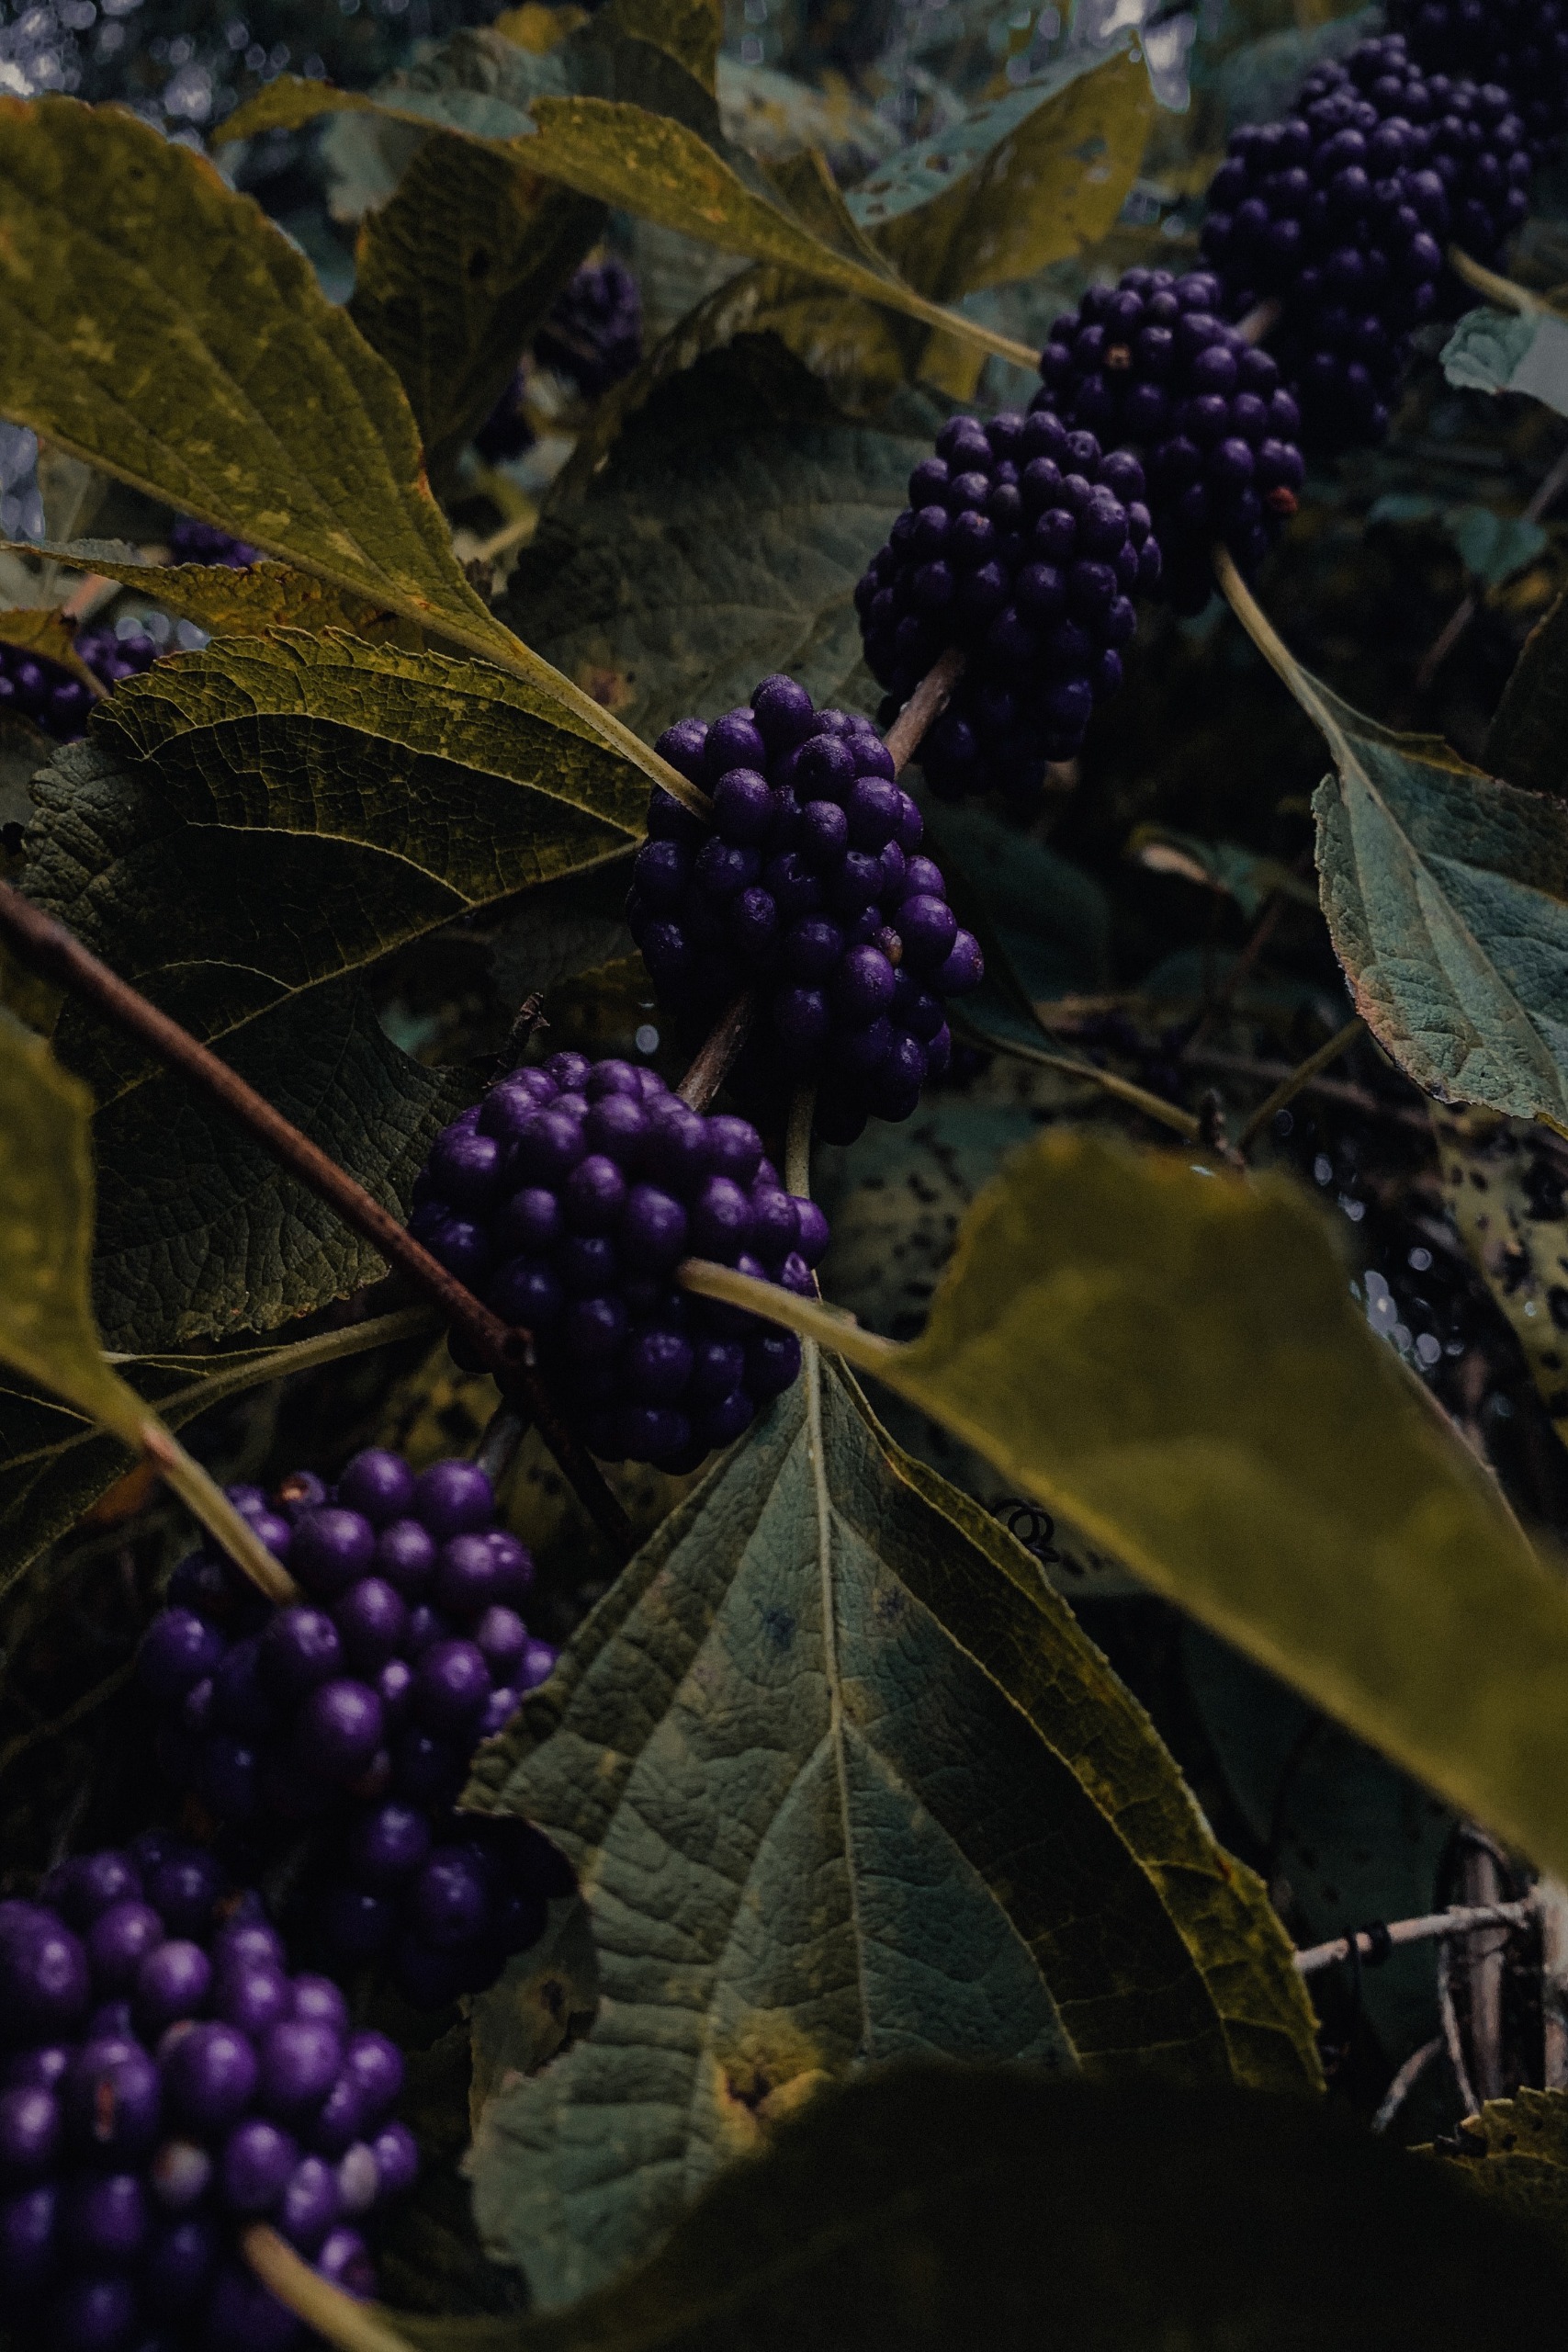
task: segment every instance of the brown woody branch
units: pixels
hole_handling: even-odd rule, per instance
[[[531,1334],[507,1326],[465,1287],[342,1168],[208,1048],[83,946],[72,933],[8,885],[0,884],[0,933],[31,967],[92,1008],[213,1100],[284,1166],[434,1303],[504,1389],[523,1402],[591,1516],[625,1558],[637,1547],[633,1530],[596,1465],[557,1412],[534,1363]]]

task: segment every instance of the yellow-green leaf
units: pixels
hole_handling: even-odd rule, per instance
[[[322,292],[306,257],[203,159],[119,109],[96,110],[61,96],[25,102],[0,97],[0,413],[28,424],[75,456],[355,595],[398,614],[538,684],[647,775],[668,781],[663,762],[504,629],[465,579],[423,475],[416,427],[395,374]]]
[[[121,583],[180,617],[193,621],[211,634],[252,636],[275,628],[299,628],[318,634],[337,627],[373,641],[389,640],[414,650],[423,642],[423,630],[387,606],[337,588],[314,575],[269,560],[245,567],[198,563],[164,565],[150,561],[126,542],[87,540],[40,543],[0,542],[0,551],[41,558]]]
[[[1143,1580],[1297,1689],[1452,1803],[1558,1871],[1568,1870],[1568,1590],[1538,1561],[1495,1485],[1391,1349],[1369,1329],[1322,1212],[1292,1183],[1225,1176],[1067,1134],[1054,1134],[1012,1159],[969,1215],[922,1336],[905,1351],[818,1322],[824,1337],[976,1448],[1009,1482],[1101,1544]]]
[[[108,1368],[100,1350],[89,1301],[88,1272],[94,1229],[94,1182],[87,1132],[94,1103],[86,1087],[59,1068],[47,1044],[0,1011],[0,1359],[135,1445],[148,1412],[132,1390]]]
[[[101,684],[74,650],[74,628],[58,610],[0,606],[0,642],[43,657],[70,672],[96,693],[102,693]]]

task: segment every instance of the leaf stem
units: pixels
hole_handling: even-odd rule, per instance
[[[1137,1110],[1190,1143],[1202,1141],[1201,1123],[1195,1114],[1118,1075],[1072,1056],[1055,1053],[986,1031],[961,1016],[961,1025],[984,1049],[1082,1079]]]
[[[1244,1156],[1272,1118],[1319,1074],[1332,1065],[1365,1031],[1365,1022],[1359,1014],[1281,1080],[1249,1117],[1237,1141],[1237,1150]]]
[[[155,1418],[149,1417],[141,1431],[143,1450],[164,1481],[264,1594],[280,1606],[299,1598],[299,1588],[258,1537],[211,1476]]]
[[[1508,278],[1488,269],[1470,256],[1456,243],[1450,246],[1446,256],[1452,271],[1466,284],[1502,309],[1510,309],[1521,315],[1551,315],[1552,306],[1539,296]]]
[[[1258,303],[1237,322],[1235,331],[1244,341],[1254,345],[1261,344],[1278,324],[1282,314],[1283,304],[1276,298],[1268,298]]]
[[[321,2277],[277,2233],[265,2224],[255,2223],[244,2230],[240,2243],[248,2264],[271,2293],[340,2352],[412,2352],[412,2346],[370,2308],[350,2297]]]
[[[1518,1901],[1450,1907],[1445,1911],[1395,1922],[1376,1929],[1365,1929],[1296,1951],[1295,1964],[1299,1973],[1312,1974],[1337,1962],[1348,1962],[1354,1952],[1363,1959],[1375,1959],[1388,1946],[1398,1948],[1424,1941],[1473,1934],[1494,1927],[1523,1928],[1534,1917],[1537,1906],[1532,1896]]]
[[[34,967],[141,1044],[214,1101],[285,1167],[432,1299],[505,1389],[519,1392],[561,1468],[597,1524],[626,1558],[637,1545],[630,1523],[590,1456],[556,1411],[533,1360],[531,1334],[507,1326],[470,1293],[351,1176],[214,1054],[84,947],[66,928],[40,911],[10,885],[0,884],[0,933]]]
[[[899,1343],[863,1329],[851,1313],[782,1289],[780,1284],[750,1277],[711,1261],[688,1258],[674,1270],[677,1283],[692,1293],[739,1306],[791,1329],[803,1339],[814,1340],[865,1371],[875,1374],[904,1351]]]

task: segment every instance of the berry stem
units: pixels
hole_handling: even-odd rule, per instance
[[[899,772],[907,765],[927,732],[947,706],[965,666],[966,655],[961,648],[952,646],[942,654],[919,684],[886,734],[886,742]]]
[[[263,2223],[254,2223],[242,2233],[242,2249],[253,2270],[273,2295],[340,2352],[413,2352],[407,2340],[394,2332],[365,2303],[355,2301],[321,2277],[276,2233]]]
[[[1455,244],[1449,247],[1447,260],[1457,277],[1500,308],[1512,310],[1522,315],[1552,315],[1552,306],[1538,295],[1508,278],[1483,266]]]
[[[1364,1032],[1365,1023],[1359,1014],[1288,1075],[1251,1114],[1237,1140],[1237,1151],[1244,1157],[1269,1124],[1311,1080],[1333,1064]]]
[[[792,1096],[786,1132],[784,1177],[784,1189],[797,1199],[810,1198],[810,1162],[813,1123],[818,1091],[814,1083],[798,1086]]]
[[[743,991],[731,1001],[694,1060],[676,1091],[693,1111],[706,1112],[745,1043],[756,1013],[756,999],[753,991]]]
[[[637,1549],[634,1530],[592,1461],[556,1412],[532,1360],[531,1334],[509,1328],[459,1283],[344,1170],[202,1044],[85,949],[66,928],[34,906],[13,887],[0,883],[0,933],[28,964],[139,1041],[225,1110],[273,1156],[433,1300],[481,1356],[505,1393],[519,1395],[589,1513],[626,1559]]]
[[[1248,345],[1256,345],[1263,343],[1281,318],[1283,306],[1277,298],[1268,298],[1258,303],[1237,322],[1235,333]]]
[[[751,1277],[711,1261],[695,1258],[682,1261],[676,1270],[676,1281],[693,1294],[734,1305],[795,1331],[801,1339],[814,1340],[867,1372],[878,1374],[903,1351],[899,1343],[862,1329],[852,1313],[785,1290],[779,1284]]]
[[[257,1536],[210,1476],[158,1420],[150,1418],[141,1432],[143,1450],[165,1482],[270,1601],[282,1606],[299,1598],[300,1589]]]

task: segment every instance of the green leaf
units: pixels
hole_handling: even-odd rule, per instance
[[[227,639],[126,683],[106,706],[87,742],[65,749],[37,782],[27,888],[115,967],[209,1042],[229,1036],[295,995],[326,987],[441,924],[529,887],[613,859],[639,839],[646,799],[639,781],[614,753],[530,685],[487,665],[373,646],[335,631],[320,639],[289,631],[263,639]],[[59,1039],[105,1103],[158,1065],[73,1009],[62,1017]]]
[[[502,608],[571,678],[649,738],[690,711],[713,715],[745,699],[763,674],[788,670],[823,704],[842,695],[860,666],[860,633],[852,588],[902,502],[909,470],[929,449],[936,413],[911,398],[875,430],[836,420],[799,370],[746,348],[713,357],[663,390],[635,423],[581,503],[549,510],[514,571]]]
[[[94,1223],[93,1173],[87,1136],[92,1101],[85,1086],[58,1067],[47,1044],[0,1012],[0,1360],[138,1448],[146,1416],[139,1397],[105,1363],[89,1305],[87,1270]]]
[[[94,1295],[100,1328],[109,1347],[141,1353],[276,1326],[382,1278],[384,1261],[217,1108],[167,1074],[147,1080],[98,1113],[93,1134],[100,1173]],[[284,1000],[225,1040],[224,1059],[395,1215],[406,1216],[413,1181],[437,1131],[473,1094],[460,1075],[422,1068],[389,1042],[363,984],[353,977]]]
[[[560,96],[520,75],[505,96],[461,90],[419,91],[404,81],[369,96],[280,76],[226,120],[223,140],[300,125],[326,112],[377,109],[399,119],[497,143],[532,173],[720,249],[792,270],[955,334],[979,349],[1017,356],[1008,338],[928,299],[905,280],[858,230],[818,159],[811,160],[820,188],[808,197],[803,173],[766,167],[724,137],[714,96],[660,41],[649,40],[623,12],[591,25],[540,64],[558,64],[570,88]]]
[[[1145,1582],[1298,1690],[1451,1803],[1560,1872],[1568,1860],[1568,1591],[1545,1573],[1487,1476],[1387,1344],[1369,1330],[1321,1213],[1291,1184],[1233,1178],[1057,1132],[1017,1156],[972,1212],[920,1340],[899,1351],[843,1333],[843,1351],[975,1446],[1021,1492],[1095,1538]]]
[[[1478,2115],[1462,2119],[1455,2140],[1426,2152],[1438,2159],[1441,2170],[1510,2214],[1551,2235],[1561,2251],[1568,2251],[1568,2092],[1524,2087],[1510,2098],[1486,2102]]]
[[[419,426],[429,470],[439,481],[507,387],[525,345],[604,226],[604,208],[535,177],[518,162],[449,134],[427,140],[411,164],[390,203],[369,215],[359,239],[355,284],[348,312],[368,343],[396,369]]]
[[[467,582],[423,472],[416,427],[394,373],[324,295],[307,259],[250,201],[229,189],[208,163],[118,108],[95,110],[65,98],[0,99],[0,411],[112,476],[216,525],[351,594],[398,614],[529,681],[648,775],[665,781],[662,764],[511,636]]]
[[[1568,322],[1541,310],[1517,316],[1481,308],[1463,316],[1441,354],[1441,364],[1450,384],[1495,394],[1506,391],[1529,395],[1561,414],[1568,414]]]
[[[1488,507],[1469,503],[1446,509],[1443,522],[1469,572],[1487,588],[1498,587],[1539,560],[1550,543],[1546,530],[1525,516],[1504,515]]]
[[[847,198],[851,214],[913,286],[941,301],[1029,277],[1110,233],[1137,174],[1156,109],[1142,58],[1124,48],[1107,58],[1077,62],[980,104],[956,123],[908,147],[853,188]]]
[[[1561,1171],[1539,1129],[1476,1110],[1433,1117],[1448,1212],[1471,1260],[1518,1340],[1539,1394],[1561,1437],[1568,1442],[1568,1227]]]
[[[51,1544],[68,1532],[125,1473],[134,1457],[127,1443],[97,1428],[93,1421],[38,1396],[0,1385],[0,1599]],[[308,1340],[215,1355],[120,1360],[119,1374],[173,1430],[232,1396],[362,1351],[414,1337],[432,1323],[426,1309],[400,1311]]]
[[[1442,1101],[1476,1102],[1513,1116],[1542,1116],[1568,1128],[1568,809],[1495,779],[1465,763],[1438,738],[1400,736],[1357,713],[1298,664],[1274,634],[1247,592],[1237,583],[1227,593],[1259,648],[1325,736],[1336,765],[1313,799],[1323,901],[1334,945],[1359,1011],[1376,1038],[1419,1086]]]
[[[41,656],[65,669],[96,693],[102,693],[101,684],[74,651],[74,627],[57,610],[0,606],[0,643]]]
[[[570,1856],[593,1917],[602,1996],[593,2033],[535,2079],[501,2091],[480,2114],[472,2168],[480,2232],[494,2252],[525,2266],[536,2301],[559,2305],[649,2249],[720,2164],[758,2145],[769,2122],[826,2076],[900,2054],[1026,2059],[1050,2070],[1116,2075],[1145,2063],[1186,2078],[1303,2086],[1318,2079],[1310,2018],[1290,1952],[1256,1880],[1217,1849],[1148,1724],[1012,1540],[963,1495],[888,1446],[855,1391],[810,1351],[803,1379],[652,1538],[581,1630],[517,1731],[482,1756],[467,1800],[527,1815]]]
[[[1044,2082],[1026,2071],[911,2064],[882,2071],[819,2098],[775,2134],[761,2158],[728,2167],[644,2267],[560,2315],[451,2327],[394,2312],[392,2324],[423,2352],[1032,2352],[1069,2345],[1087,2352],[1320,2352],[1333,2345],[1382,2352],[1507,2352],[1556,2336],[1568,2275],[1555,2245],[1524,2222],[1475,2198],[1450,2171],[1377,2143],[1342,2109],[1211,2087]]]
[[[1488,770],[1529,791],[1568,797],[1568,596],[1560,596],[1526,640],[1492,722],[1484,749]]]
[[[392,640],[413,651],[423,643],[423,631],[388,608],[333,587],[316,577],[271,560],[245,566],[154,563],[126,542],[85,539],[67,542],[0,542],[0,551],[37,557],[119,582],[180,617],[189,619],[214,635],[255,635],[275,628],[296,628],[319,632],[340,627],[372,640]]]

